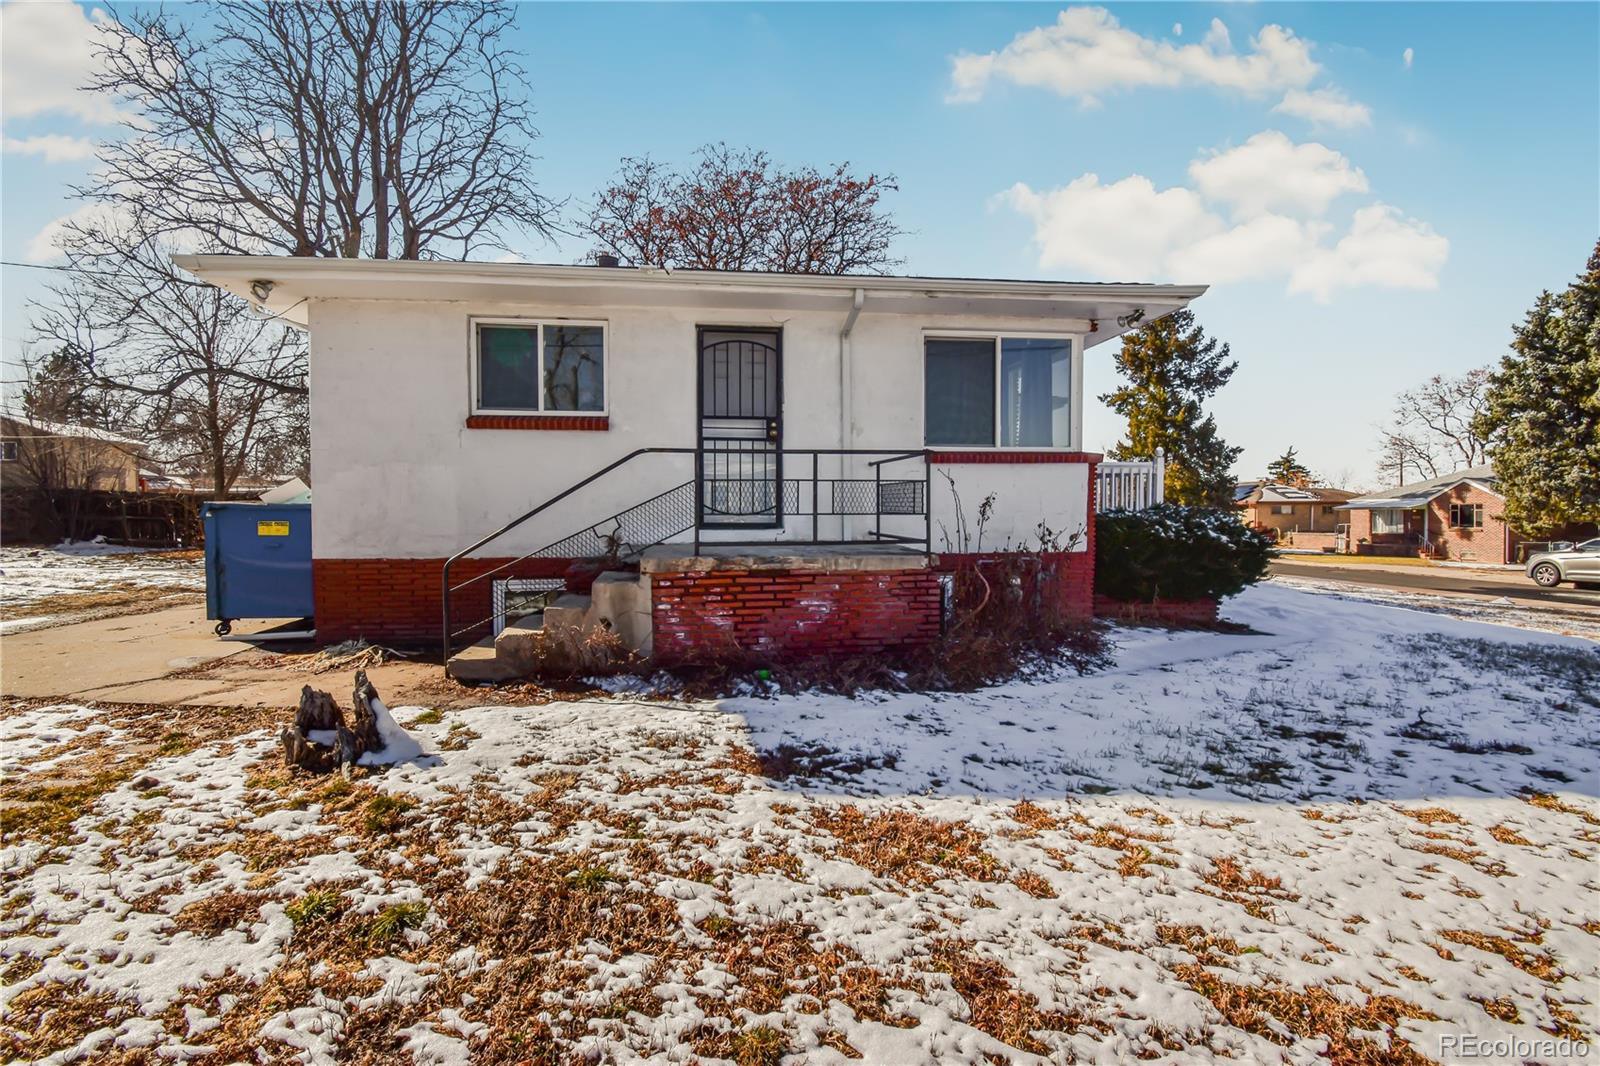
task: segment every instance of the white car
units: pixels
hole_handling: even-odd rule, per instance
[[[1578,584],[1600,583],[1600,537],[1560,550],[1537,553],[1528,559],[1526,573],[1539,587],[1552,588],[1566,581]]]

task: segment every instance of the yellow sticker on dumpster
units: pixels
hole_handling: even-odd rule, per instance
[[[289,521],[265,520],[257,523],[258,536],[288,536],[290,532],[290,525]]]

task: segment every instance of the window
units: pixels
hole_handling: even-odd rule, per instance
[[[1071,447],[1072,341],[1066,338],[1014,337],[930,337],[925,340],[925,440],[928,445],[984,447]]]
[[[1393,534],[1404,533],[1405,529],[1404,513],[1403,509],[1376,509],[1371,512],[1371,533],[1376,534]]]
[[[1321,506],[1321,515],[1330,516],[1336,514],[1336,509],[1335,505],[1325,504]]]
[[[1293,505],[1287,504],[1277,504],[1272,507],[1273,513],[1281,515],[1293,515]]]
[[[1483,527],[1483,504],[1458,504],[1454,503],[1450,505],[1449,524],[1452,528],[1464,528],[1477,529]]]
[[[18,457],[18,444],[14,441],[7,441],[5,442],[0,442],[0,461],[16,461]]]
[[[599,323],[502,321],[475,322],[474,409],[480,412],[596,413],[606,411],[604,367],[605,357],[605,326]]]

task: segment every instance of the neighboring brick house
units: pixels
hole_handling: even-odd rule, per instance
[[[1235,504],[1245,522],[1253,528],[1271,532],[1280,543],[1290,546],[1333,549],[1337,526],[1346,520],[1336,506],[1356,497],[1356,493],[1338,489],[1259,482],[1237,495]]]
[[[1483,466],[1455,471],[1442,476],[1357,497],[1338,507],[1341,514],[1348,516],[1347,553],[1381,555],[1421,555],[1425,557],[1504,564],[1515,562],[1519,537],[1504,521],[1504,497],[1499,493],[1493,467]]]

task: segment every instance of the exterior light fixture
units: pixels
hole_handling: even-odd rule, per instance
[[[265,303],[269,298],[276,284],[269,280],[256,280],[251,282],[250,291],[259,303]]]
[[[1142,321],[1145,315],[1145,311],[1142,307],[1133,309],[1128,313],[1117,318],[1118,325],[1125,329],[1130,328]]]

